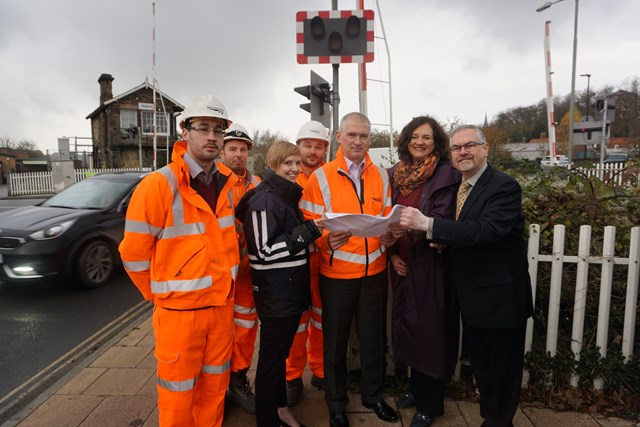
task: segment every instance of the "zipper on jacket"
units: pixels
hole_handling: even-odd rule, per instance
[[[361,193],[359,197],[357,188],[350,175],[339,169],[338,172],[341,175],[347,178],[351,183],[357,198],[359,202],[360,212],[362,214],[364,213],[363,209],[364,199],[364,181],[361,174],[360,183]],[[365,244],[366,261],[365,266],[365,277],[368,276],[369,259],[368,246],[368,238],[364,238]],[[333,250],[330,259],[330,265],[332,265],[333,255]],[[362,172],[364,173],[364,169]]]
[[[177,277],[181,275],[182,273],[182,268],[189,263],[190,260],[196,256],[194,255],[196,255],[206,247],[202,246],[199,250],[193,253],[182,265],[179,270],[175,273],[174,272],[174,277]]]

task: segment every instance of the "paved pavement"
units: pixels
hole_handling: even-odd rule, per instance
[[[55,384],[1,427],[45,427],[58,426],[107,427],[136,426],[149,427],[158,425],[158,412],[156,403],[154,344],[150,313],[117,335],[97,352],[83,361],[71,372]],[[514,423],[516,427],[540,426],[585,427],[607,427],[640,426],[637,422],[615,418],[606,418],[600,415],[568,412],[558,413],[550,410],[531,407],[523,407],[518,410]],[[328,426],[328,414],[323,398],[323,392],[310,385],[311,372],[306,371],[303,378],[305,386],[301,400],[292,410],[297,419],[309,427]],[[445,404],[445,415],[434,422],[434,427],[445,426],[458,427],[479,426],[481,421],[478,404],[469,402],[447,400]],[[351,425],[372,427],[409,426],[413,409],[399,410],[402,418],[399,422],[391,424],[378,420],[373,412],[361,406],[359,396],[351,396],[347,412]],[[226,413],[224,427],[243,427],[255,425],[255,418],[232,406]],[[249,375],[253,382],[256,361],[255,357]],[[395,406],[394,397],[386,396],[387,402]]]

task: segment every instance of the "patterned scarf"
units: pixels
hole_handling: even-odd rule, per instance
[[[422,185],[432,176],[439,159],[435,154],[428,155],[423,162],[414,164],[408,164],[402,161],[396,166],[393,178],[400,193],[405,197]]]

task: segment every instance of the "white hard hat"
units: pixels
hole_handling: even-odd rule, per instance
[[[234,123],[226,130],[224,139],[224,143],[231,140],[236,140],[243,141],[247,143],[249,150],[252,146],[252,141],[249,135],[247,130],[241,125]]]
[[[303,139],[311,139],[324,141],[328,146],[329,142],[329,137],[328,130],[320,122],[312,120],[306,123],[301,127],[299,131],[296,139],[296,143]]]
[[[185,108],[180,117],[180,127],[184,128],[186,123],[189,119],[197,117],[212,118],[217,118],[225,121],[225,127],[228,127],[232,122],[228,117],[226,108],[218,99],[211,95],[203,95],[192,100],[189,105]]]

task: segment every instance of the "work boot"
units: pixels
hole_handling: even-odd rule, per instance
[[[303,383],[302,378],[297,378],[286,382],[287,405],[291,407],[295,406],[299,401],[303,388]]]
[[[255,414],[255,396],[251,389],[247,376],[247,369],[236,372],[231,372],[228,395],[232,403],[240,407],[244,411],[250,414]]]
[[[314,374],[313,374],[310,383],[311,381],[311,384],[319,389],[324,389],[324,378],[319,377]]]

